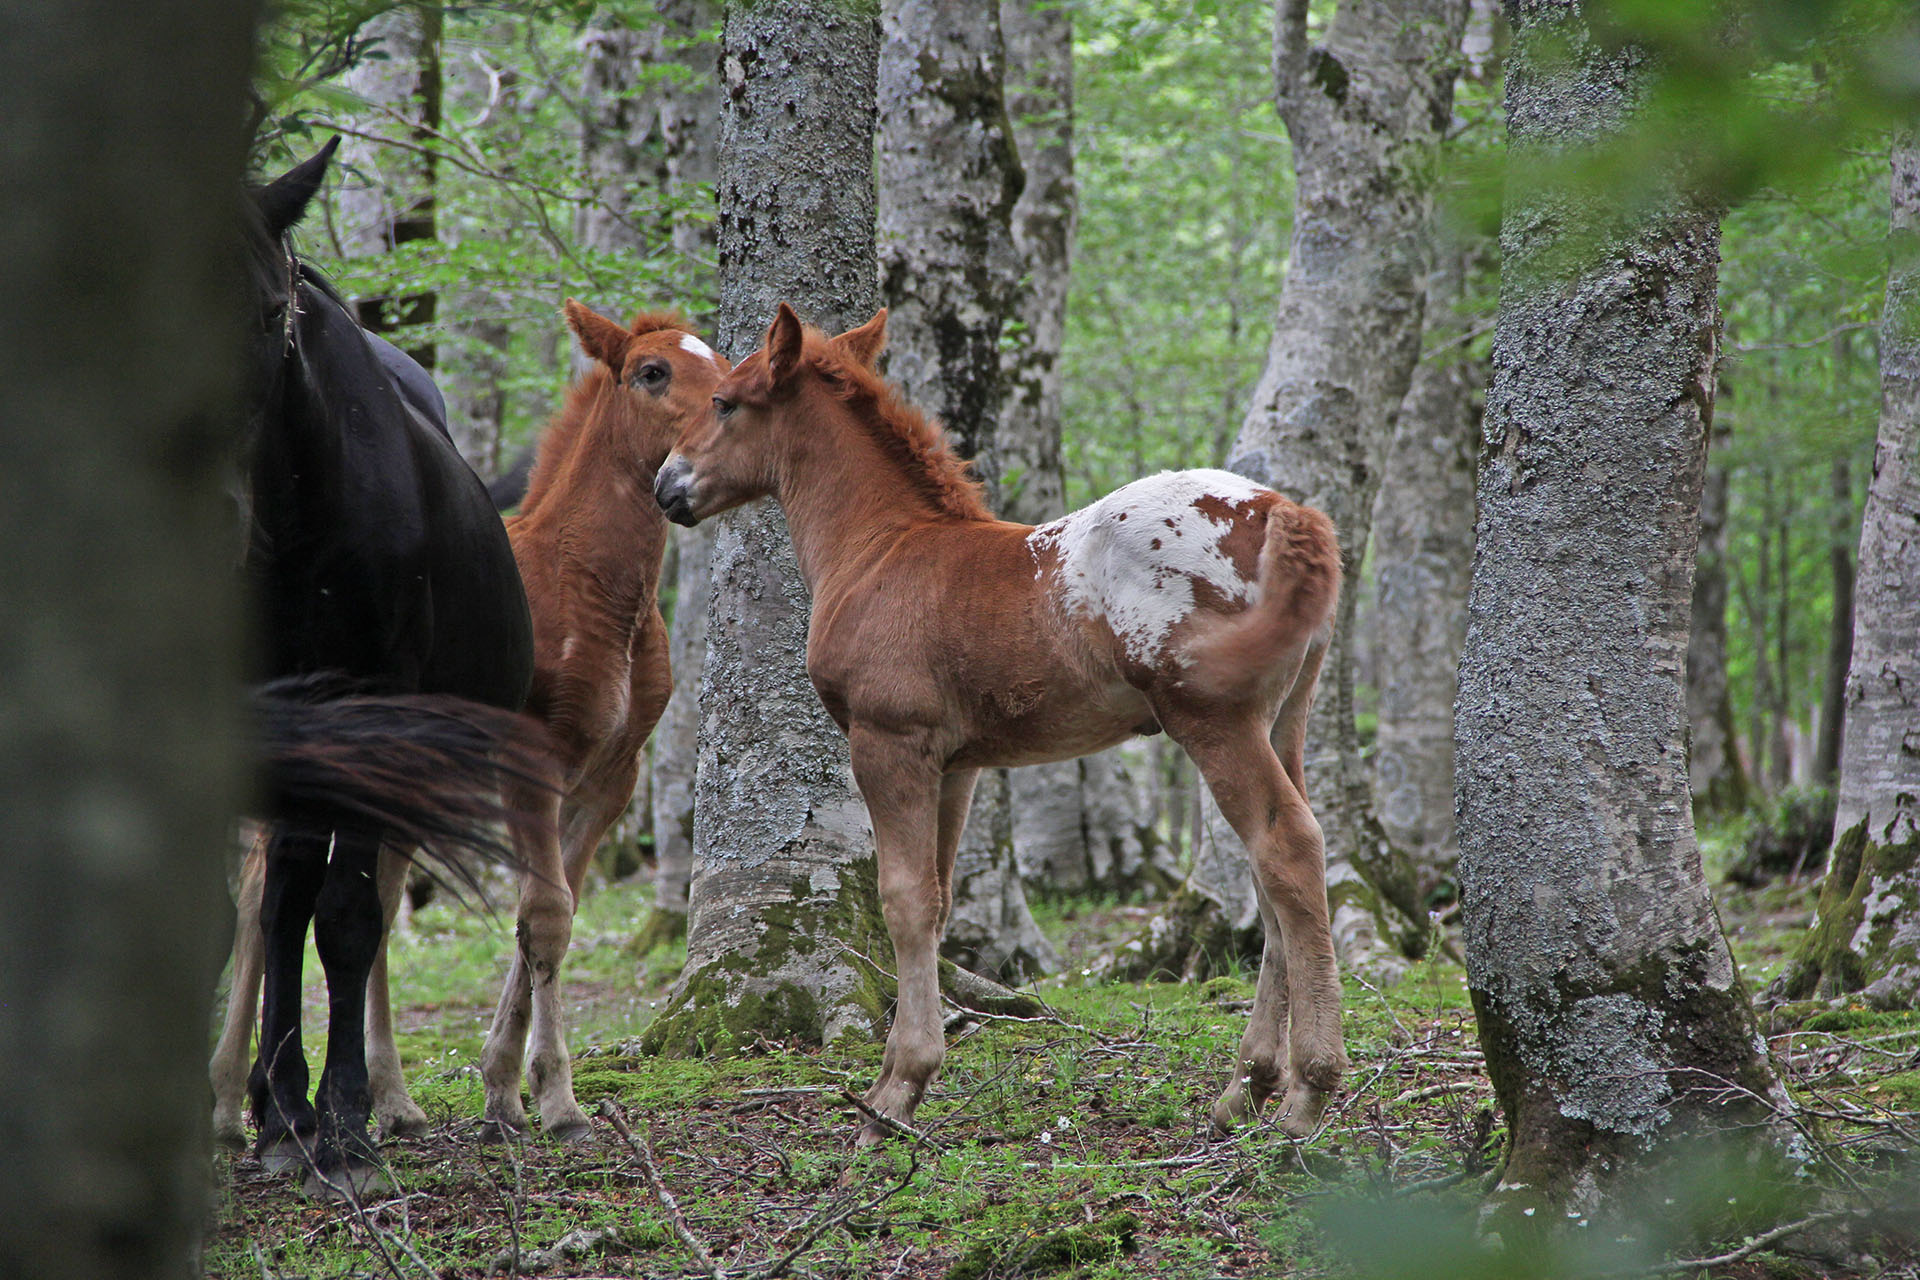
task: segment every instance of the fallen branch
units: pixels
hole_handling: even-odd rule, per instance
[[[649,1143],[636,1137],[628,1127],[618,1106],[610,1098],[600,1101],[598,1112],[610,1125],[640,1161],[647,1181],[668,1217],[671,1226],[705,1273],[716,1280],[721,1277],[722,1271],[687,1223],[676,1200],[662,1178]]]
[[[1741,1247],[1720,1255],[1704,1258],[1677,1260],[1634,1271],[1614,1274],[1641,1276],[1664,1275],[1698,1271],[1732,1264],[1743,1260],[1777,1241],[1821,1223],[1864,1213],[1852,1208],[1819,1212],[1747,1239]]]

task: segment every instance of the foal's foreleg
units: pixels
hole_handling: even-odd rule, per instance
[[[367,1067],[374,1114],[384,1134],[395,1137],[419,1135],[427,1130],[429,1122],[424,1111],[411,1099],[406,1087],[392,1021],[387,960],[394,923],[403,898],[411,861],[392,848],[383,846],[378,859],[377,886],[384,921],[380,941],[368,978],[365,1028]]]
[[[327,869],[330,836],[276,829],[267,850],[259,919],[263,937],[262,1000],[259,1054],[249,1079],[250,1102],[257,1133],[256,1150],[271,1173],[298,1161],[315,1127],[315,1112],[307,1097],[308,1073],[300,1039],[301,975],[307,932]]]
[[[314,915],[314,942],[327,977],[329,1022],[326,1056],[316,1095],[320,1143],[318,1165],[323,1175],[365,1164],[374,1156],[367,1130],[372,1108],[364,1033],[368,979],[385,930],[376,876],[381,842],[377,833],[338,831]]]
[[[942,784],[938,767],[910,744],[856,729],[852,744],[854,772],[874,825],[882,908],[894,951],[899,996],[879,1078],[867,1094],[866,1104],[885,1117],[907,1124],[945,1056],[938,978],[938,949],[945,906],[937,859]],[[861,1130],[862,1145],[886,1138],[886,1127],[871,1121]]]

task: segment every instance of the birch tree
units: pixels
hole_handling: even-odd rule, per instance
[[[873,1033],[885,1014],[873,967],[886,956],[868,818],[853,783],[847,742],[821,706],[803,668],[810,603],[778,508],[763,501],[715,521],[706,662],[702,677],[687,964],[669,1006],[648,1030],[645,1042],[663,1052],[694,1052],[757,1036],[829,1040],[846,1031]],[[879,302],[874,241],[873,141],[878,34],[875,6],[859,0],[809,9],[739,3],[727,6],[721,53],[723,100],[718,160],[719,350],[737,361],[755,349],[781,300],[832,331],[870,319]]]
[[[878,75],[878,247],[883,293],[890,310],[887,370],[907,398],[936,416],[988,486],[989,504],[995,505],[1000,469],[996,447],[1003,401],[1001,336],[1016,303],[1019,276],[1009,220],[1024,183],[1003,95],[1003,51],[998,8],[972,0],[884,0]],[[1008,785],[1003,771],[991,771],[977,787],[956,862],[946,954],[984,964],[991,976],[1040,973],[1058,962],[1030,913],[1013,856]]]
[[[1460,873],[1469,981],[1487,1066],[1510,1131],[1502,1179],[1493,1197],[1511,1224],[1610,1212],[1674,1139],[1757,1131],[1787,1099],[1775,1082],[1704,880],[1688,799],[1685,663],[1698,513],[1717,349],[1718,212],[1692,196],[1677,161],[1626,199],[1566,178],[1565,155],[1614,141],[1642,118],[1653,71],[1641,49],[1589,37],[1580,0],[1523,0],[1511,8],[1517,43],[1508,67],[1509,179],[1502,229],[1502,283],[1478,490],[1479,516],[1456,730]]]
[[[1875,1008],[1910,1009],[1920,997],[1920,410],[1920,163],[1920,140],[1906,131],[1892,147],[1890,268],[1880,332],[1881,413],[1854,581],[1854,622],[1841,755],[1834,843],[1811,936],[1779,989],[1787,996],[1833,996],[1857,991]]]
[[[240,310],[237,212],[253,5],[166,0],[135,7],[90,1],[10,7],[0,48],[0,239],[0,376],[9,408],[0,418],[0,522],[9,550],[0,560],[0,683],[6,690],[0,740],[0,1079],[0,1127],[8,1153],[0,1168],[0,1275],[182,1280],[204,1274],[195,1254],[213,1195],[204,1067],[209,1012],[229,925],[220,857],[240,789],[239,687],[243,625],[232,570],[238,548],[230,499]],[[124,336],[102,377],[102,334]]]

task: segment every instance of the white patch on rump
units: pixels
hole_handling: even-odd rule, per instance
[[[683,334],[679,345],[685,350],[692,353],[712,360],[715,354],[709,346],[699,338],[691,334]]]
[[[1270,491],[1244,478],[1218,469],[1160,473],[1128,484],[1095,503],[1034,530],[1027,540],[1040,576],[1040,551],[1051,547],[1057,554],[1055,592],[1066,612],[1104,620],[1136,662],[1152,663],[1162,659],[1170,633],[1195,610],[1194,581],[1204,581],[1222,596],[1242,605],[1258,600],[1258,584],[1242,576],[1220,544],[1234,526],[1198,508],[1195,503],[1210,497],[1235,507]]]

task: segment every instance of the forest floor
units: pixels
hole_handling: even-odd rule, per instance
[[[512,924],[445,903],[425,907],[394,942],[395,999],[410,1087],[436,1123],[428,1137],[384,1146],[398,1192],[357,1207],[310,1202],[247,1155],[222,1155],[208,1274],[241,1278],[718,1275],[904,1278],[1366,1276],[1382,1280],[1663,1275],[1732,1277],[1917,1276],[1914,1236],[1864,1227],[1820,1261],[1749,1246],[1770,1227],[1807,1211],[1780,1188],[1755,1188],[1743,1211],[1725,1180],[1663,1196],[1673,1216],[1706,1197],[1718,1212],[1706,1256],[1742,1253],[1717,1265],[1676,1266],[1660,1252],[1658,1222],[1638,1237],[1519,1263],[1490,1264],[1474,1239],[1475,1206],[1503,1142],[1460,968],[1436,958],[1386,988],[1347,975],[1345,1029],[1353,1068],[1321,1134],[1297,1145],[1262,1123],[1226,1141],[1208,1141],[1204,1125],[1250,1005],[1251,974],[1198,984],[1083,985],[1077,968],[1036,988],[1055,1013],[1034,1020],[982,1019],[951,1033],[947,1065],[916,1117],[926,1137],[854,1156],[850,1140],[861,1119],[851,1102],[878,1067],[879,1045],[841,1042],[824,1050],[769,1043],[744,1056],[699,1060],[646,1058],[632,1040],[666,996],[682,957],[669,949],[636,958],[625,944],[649,905],[644,887],[615,883],[584,903],[566,976],[577,1095],[590,1114],[610,1103],[589,1142],[482,1144],[477,1058],[510,944]],[[1920,1014],[1882,1014],[1841,1007],[1771,1033],[1773,1050],[1828,1143],[1831,1179],[1881,1203],[1920,1134]],[[1751,989],[1760,990],[1812,908],[1806,884],[1727,897],[1721,908]],[[1065,956],[1082,963],[1135,928],[1150,907],[1047,902],[1036,913]],[[323,991],[311,982],[306,1026],[322,1026]],[[649,1163],[675,1204],[650,1189]]]

